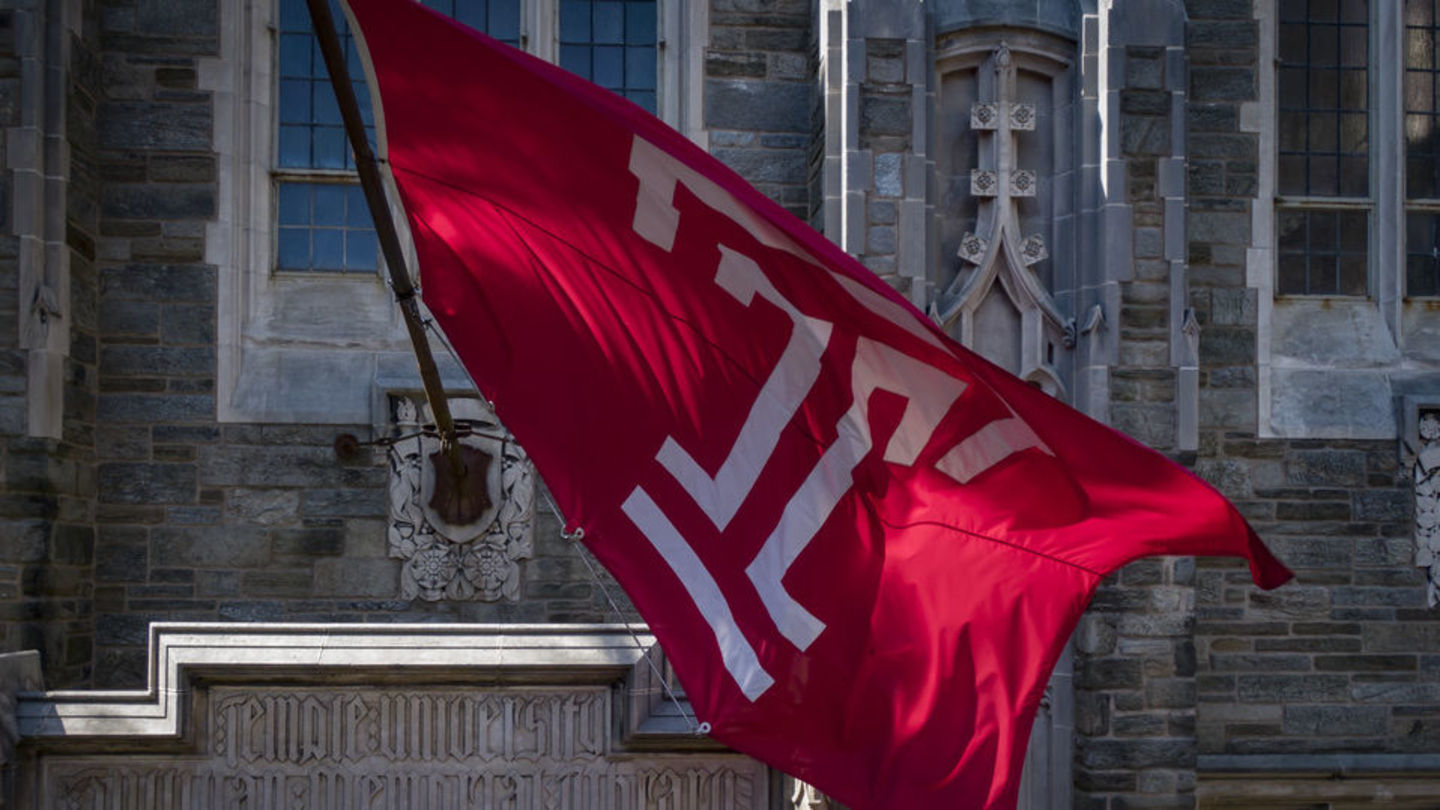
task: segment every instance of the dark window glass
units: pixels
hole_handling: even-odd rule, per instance
[[[1282,165],[1289,157],[1291,166],[1279,176],[1281,195],[1367,197],[1368,193],[1368,26],[1364,0],[1312,0],[1306,3],[1282,2],[1279,26],[1279,148]]]
[[[277,204],[278,244],[277,259],[278,269],[286,271],[319,271],[332,272],[363,271],[374,272],[377,268],[378,243],[362,193],[356,185],[346,183],[285,182],[280,184]]]
[[[1434,12],[1434,0],[1406,0],[1406,9],[1404,102],[1407,161],[1406,186],[1408,199],[1436,198],[1440,182],[1437,173],[1437,158],[1440,154],[1440,140],[1437,136],[1437,125],[1440,121],[1437,115],[1436,94],[1437,90],[1436,73],[1440,67],[1436,58],[1437,22]]]
[[[286,271],[372,272],[378,268],[378,246],[370,215],[359,187],[340,176],[333,182],[315,183],[294,175],[312,171],[354,171],[354,160],[343,129],[340,113],[304,0],[279,0],[278,16],[276,165],[280,172],[277,184],[277,268]],[[427,6],[512,45],[519,45],[519,0],[423,0]],[[332,11],[339,29],[363,122],[373,145],[373,111],[357,49],[343,14],[332,2]]]
[[[1333,211],[1302,209],[1280,209],[1277,213],[1278,292],[1289,295],[1333,295],[1362,296],[1367,293],[1368,211]]]
[[[1366,0],[1279,0],[1277,87],[1278,109],[1278,192],[1284,196],[1364,199],[1370,196],[1368,84],[1368,6]],[[1368,210],[1326,210],[1311,202],[1303,206],[1277,209],[1276,234],[1277,253],[1276,282],[1280,294],[1365,296],[1367,291]]]
[[[657,60],[657,8],[655,0],[563,0],[560,4],[560,66],[622,95],[651,112],[656,112]]]

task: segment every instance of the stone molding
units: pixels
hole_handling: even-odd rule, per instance
[[[649,723],[648,688],[637,672],[650,669],[654,638],[642,628],[623,625],[526,625],[152,624],[149,687],[125,692],[18,692],[17,807],[166,808],[265,806],[275,808],[390,806],[394,807],[613,810],[665,806],[674,810],[769,810],[780,797],[767,767],[693,733],[694,724]]]
[[[1440,754],[1275,754],[1271,755],[1200,755],[1197,764],[1196,799],[1200,808],[1251,808],[1262,805],[1279,810],[1312,808],[1318,806],[1356,807],[1379,803],[1398,809],[1425,810],[1434,806],[1436,780],[1440,777]]]
[[[151,626],[148,686],[145,690],[21,692],[15,701],[19,735],[23,743],[55,742],[67,738],[110,739],[130,747],[143,740],[174,741],[185,735],[196,676],[239,682],[282,676],[324,683],[326,678],[359,677],[421,680],[464,675],[469,684],[538,677],[542,672],[547,683],[603,683],[625,678],[656,640],[642,628],[634,635],[624,625],[530,624],[397,624],[380,626],[356,624],[156,623]]]
[[[6,167],[10,173],[11,233],[18,238],[17,335],[19,347],[26,351],[27,376],[25,433],[31,437],[62,438],[64,365],[69,355],[72,325],[70,255],[67,239],[67,197],[71,171],[67,124],[72,38],[79,35],[81,15],[78,4],[61,0],[30,0],[14,4],[13,33],[22,92],[17,105],[19,126],[5,129]]]

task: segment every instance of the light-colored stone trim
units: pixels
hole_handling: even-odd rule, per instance
[[[1399,434],[1392,406],[1392,377],[1403,376],[1420,361],[1427,362],[1434,358],[1406,356],[1403,291],[1405,258],[1402,101],[1403,67],[1399,59],[1371,58],[1370,156],[1371,198],[1357,203],[1371,212],[1369,297],[1276,296],[1275,209],[1277,198],[1276,0],[1256,0],[1254,8],[1259,34],[1257,80],[1258,100],[1240,105],[1240,131],[1259,134],[1258,194],[1251,211],[1251,245],[1247,252],[1247,286],[1257,289],[1257,429],[1259,437],[1393,439]],[[1373,54],[1403,53],[1403,32],[1399,4],[1372,3],[1369,46]],[[1338,333],[1349,337],[1336,344]]]
[[[20,75],[19,125],[6,130],[6,158],[12,184],[12,232],[19,237],[17,322],[19,347],[27,352],[26,433],[30,436],[57,439],[62,437],[64,366],[71,347],[70,257],[66,237],[67,196],[70,173],[70,149],[67,137],[67,103],[72,36],[78,36],[82,16],[78,0],[34,0],[16,4],[13,34]]]
[[[177,740],[184,732],[195,675],[223,675],[226,682],[237,683],[285,675],[323,683],[327,677],[397,675],[419,680],[464,674],[469,682],[519,681],[543,673],[547,682],[602,683],[624,678],[654,643],[654,638],[640,626],[634,636],[626,625],[536,624],[404,624],[382,625],[346,624],[158,623],[151,625],[148,688],[123,691],[59,691],[19,694],[16,709],[20,738],[27,743],[69,737]]]
[[[198,86],[214,93],[214,147],[217,154],[218,201],[216,219],[207,226],[206,261],[217,269],[217,419],[222,422],[377,424],[386,418],[373,407],[386,391],[420,388],[410,343],[381,274],[274,274],[274,207],[274,2],[219,1],[219,56],[200,60]],[[704,41],[709,13],[677,0],[664,0],[661,7],[661,115],[703,146],[703,48],[688,45]],[[557,17],[555,0],[535,0],[522,7],[522,30],[532,52],[553,58]],[[446,391],[472,394],[475,388],[463,368],[432,339]],[[398,206],[392,206],[397,226],[405,239],[406,221]]]

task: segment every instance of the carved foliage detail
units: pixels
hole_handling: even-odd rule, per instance
[[[480,519],[466,526],[451,526],[430,506],[435,486],[431,457],[442,449],[438,437],[418,431],[419,408],[406,397],[396,397],[393,408],[396,430],[409,436],[396,442],[390,449],[390,517],[388,545],[390,557],[402,559],[400,590],[402,599],[443,600],[517,601],[520,595],[520,562],[533,555],[534,479],[533,467],[523,450],[492,425],[468,425],[474,432],[461,437],[461,443],[491,457],[483,474],[491,506]]]
[[[1440,409],[1421,409],[1418,421],[1418,442],[1414,470],[1416,531],[1415,540],[1415,565],[1427,569],[1428,603],[1432,608],[1440,603]]]

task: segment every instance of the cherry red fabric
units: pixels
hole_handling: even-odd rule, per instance
[[[603,90],[405,0],[349,0],[371,77],[382,143],[415,243],[425,300],[471,374],[532,458],[571,526],[584,529],[585,544],[615,576],[661,641],[697,713],[717,739],[796,775],[854,808],[1013,808],[1029,731],[1048,675],[1102,576],[1145,554],[1230,555],[1247,558],[1256,583],[1272,588],[1290,577],[1226,500],[1172,462],[976,357],[944,336],[888,286],[655,117]],[[724,465],[792,337],[801,329],[823,349],[806,397],[760,457],[744,460],[743,499],[727,520],[714,520],[657,456],[672,441],[711,476]],[[788,511],[811,509],[818,527],[783,566],[783,591],[824,627],[804,647],[783,633],[750,568]],[[865,432],[872,448],[836,483],[845,494],[829,509],[796,497],[845,430]],[[716,270],[728,257],[774,290],[745,301],[720,286]],[[720,649],[749,649],[764,680],[745,693]],[[637,525],[637,492],[663,514],[669,535]],[[988,447],[960,478],[944,461],[956,447]],[[864,374],[886,379],[855,418],[856,384]],[[722,598],[730,624],[696,593],[706,576]],[[1000,444],[966,441],[1003,422]],[[933,413],[909,434],[905,419],[928,407]],[[687,577],[675,554],[699,565],[704,577]],[[679,178],[656,198],[655,172]],[[653,168],[631,170],[642,151]],[[907,455],[905,435],[924,438]],[[882,361],[863,361],[879,345]]]

